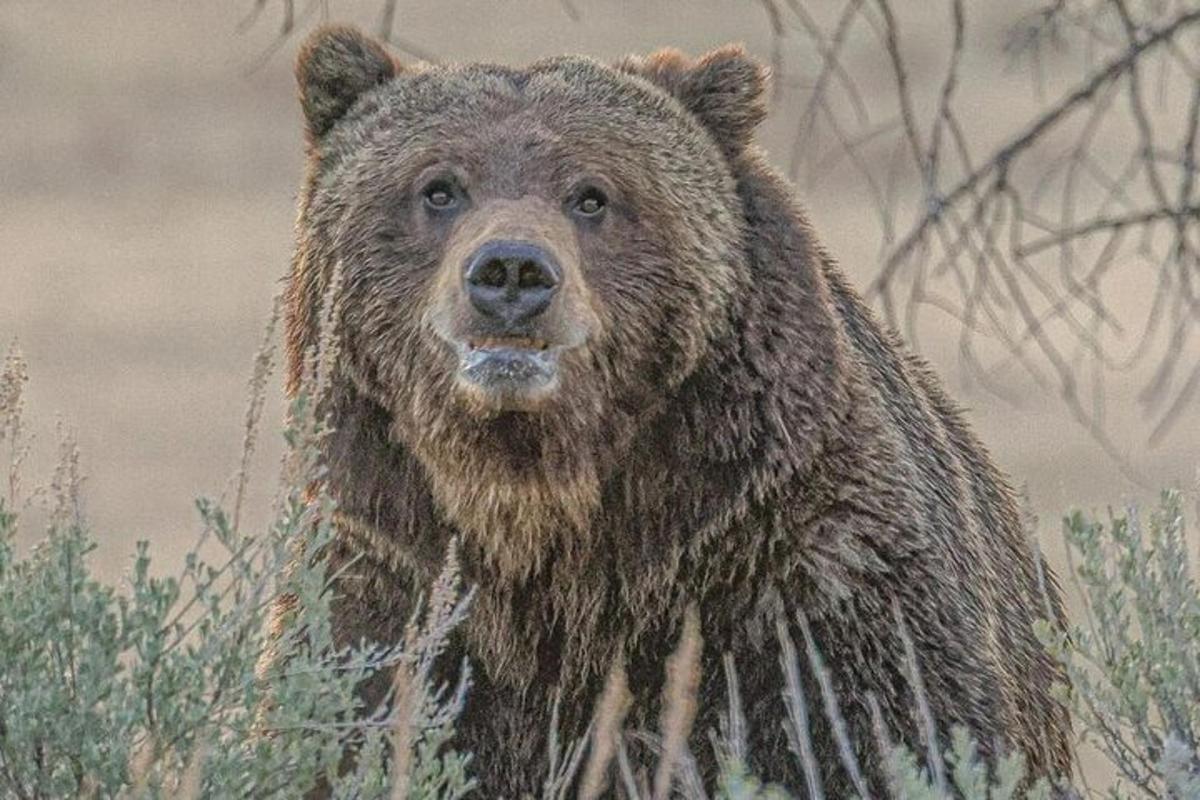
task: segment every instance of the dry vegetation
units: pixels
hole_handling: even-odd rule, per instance
[[[971,122],[987,90],[962,67],[971,47],[980,47],[978,18],[992,16],[986,3],[944,0],[939,11],[950,37],[935,50],[936,76],[914,81],[912,64],[921,47],[905,35],[909,7],[892,0],[845,0],[824,20],[798,0],[761,0],[771,26],[777,71],[784,72],[784,48],[799,36],[816,55],[820,67],[802,103],[789,162],[791,177],[804,181],[835,168],[854,173],[867,186],[878,216],[879,269],[866,294],[915,343],[919,318],[932,310],[958,322],[961,363],[982,387],[1004,396],[1007,370],[1016,367],[1059,395],[1073,416],[1126,472],[1134,473],[1105,427],[1106,381],[1149,361],[1154,370],[1138,397],[1154,420],[1151,444],[1166,436],[1200,391],[1200,363],[1189,360],[1200,317],[1200,204],[1197,198],[1197,140],[1200,129],[1200,4],[1159,0],[1054,0],[1034,5],[1004,4],[1005,49],[1014,68],[1027,70],[1041,107],[982,144]],[[848,65],[847,52],[867,42],[887,56],[871,67],[889,73],[894,89],[890,106],[867,108],[862,89],[874,76]],[[1133,271],[1143,271],[1151,296],[1141,318],[1123,318],[1109,306]]]

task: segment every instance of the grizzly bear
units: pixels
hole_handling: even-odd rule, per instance
[[[470,662],[474,677],[454,745],[472,753],[483,796],[519,797],[542,786],[555,697],[561,742],[583,735],[613,659],[623,659],[634,701],[626,729],[655,730],[665,669],[688,607],[698,609],[704,660],[690,747],[703,776],[717,770],[708,736],[727,706],[724,655],[735,663],[750,731],[750,765],[761,777],[803,790],[802,773],[784,732],[779,622],[799,641],[803,613],[831,676],[853,747],[875,792],[882,786],[882,765],[872,727],[871,698],[890,738],[921,751],[920,714],[906,660],[906,639],[913,647],[942,745],[956,725],[973,732],[984,758],[1019,751],[1034,776],[1062,774],[1070,768],[1069,720],[1050,690],[1063,674],[1035,637],[1035,620],[1062,616],[1058,590],[1026,538],[1012,491],[929,369],[876,320],[815,236],[791,191],[751,142],[764,113],[765,69],[735,46],[690,60],[671,50],[608,65],[580,56],[555,57],[519,69],[489,64],[403,65],[357,30],[331,26],[311,35],[296,64],[309,153],[289,293],[288,337],[292,392],[316,340],[325,291],[336,289],[341,355],[327,403],[334,431],[325,445],[329,481],[344,521],[333,558],[340,571],[334,621],[339,642],[398,642],[417,597],[437,575],[450,540],[459,540],[464,579],[477,590],[469,620],[454,635],[452,649]],[[852,791],[814,675],[800,657],[812,744],[828,797]],[[364,689],[367,703],[386,697],[386,679]]]

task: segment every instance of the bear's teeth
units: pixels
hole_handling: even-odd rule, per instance
[[[549,343],[543,340],[522,337],[502,338],[490,338],[468,341],[468,348],[472,350],[505,348],[544,351],[549,349]]]

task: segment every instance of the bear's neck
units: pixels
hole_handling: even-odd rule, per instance
[[[472,571],[479,581],[538,585],[538,573],[569,567],[577,559],[590,565],[607,564],[604,572],[627,589],[650,575],[653,585],[638,590],[657,592],[681,585],[663,578],[664,564],[679,569],[685,551],[695,552],[720,536],[785,485],[810,468],[830,426],[826,416],[841,403],[812,391],[811,365],[789,363],[787,342],[771,340],[779,336],[778,325],[760,331],[751,307],[746,318],[736,321],[733,332],[651,417],[644,419],[620,452],[604,454],[594,474],[577,491],[591,496],[562,504],[588,512],[581,516],[543,511],[541,518],[521,520],[520,511],[473,499],[477,513],[494,515],[463,526],[464,510],[438,486],[438,478],[420,458],[395,437],[390,412],[350,386],[342,388],[333,406],[333,428],[327,451],[334,493],[344,514],[369,528],[430,577],[436,574],[450,537],[456,536],[477,555]],[[505,537],[507,549],[498,557],[496,537]],[[570,497],[570,487],[557,487],[559,497]],[[525,498],[529,506],[539,506],[539,497]]]

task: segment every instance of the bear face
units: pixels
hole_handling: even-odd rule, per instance
[[[579,57],[549,59],[520,70],[488,65],[404,68],[356,31],[334,28],[314,37],[297,64],[309,138],[310,180],[302,203],[301,240],[294,286],[293,349],[312,341],[312,320],[333,265],[338,263],[344,369],[355,388],[392,415],[391,436],[421,459],[446,516],[465,531],[524,539],[512,567],[535,564],[538,542],[554,531],[583,531],[598,502],[601,481],[637,431],[649,421],[727,329],[747,279],[740,211],[730,164],[761,115],[762,70],[734,48],[691,63],[672,53],[607,66]]]

